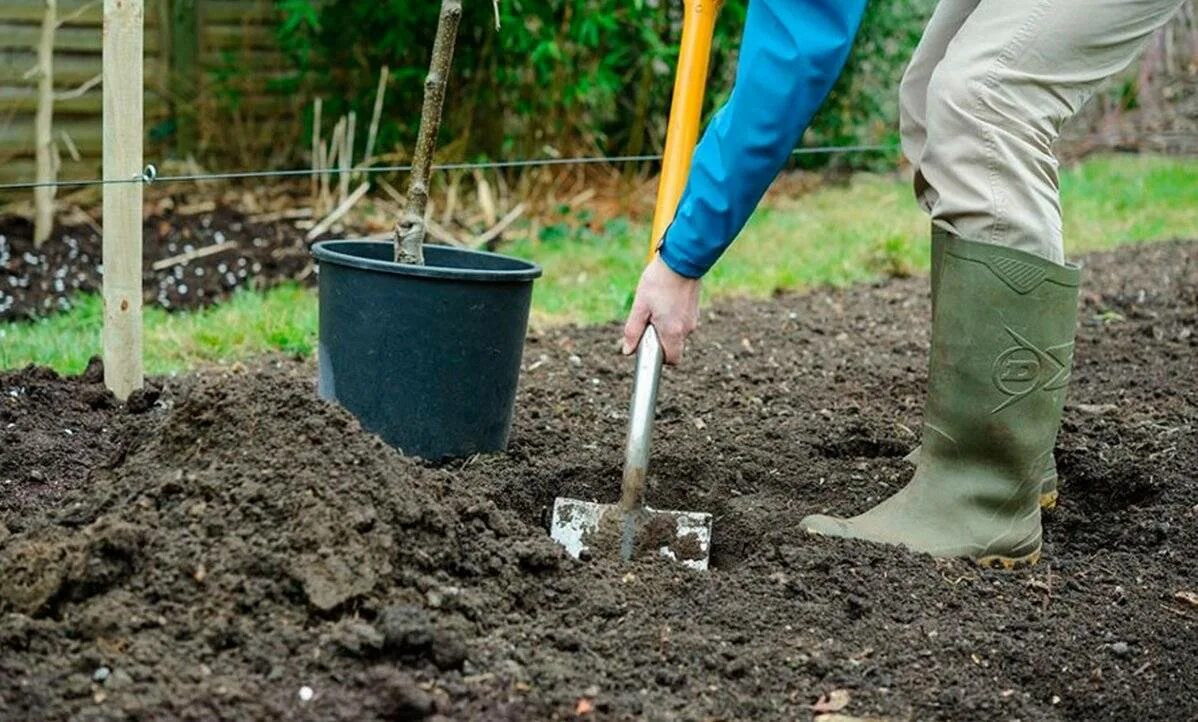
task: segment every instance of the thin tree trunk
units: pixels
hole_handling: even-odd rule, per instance
[[[424,265],[423,244],[426,232],[424,218],[428,200],[430,173],[441,118],[447,80],[452,63],[455,42],[462,11],[461,0],[443,0],[428,75],[425,81],[422,113],[407,196],[407,208],[395,227],[395,257],[397,262]]]
[[[341,170],[340,179],[339,203],[344,203],[350,193],[350,184],[355,141],[356,121],[356,111],[350,110],[346,117],[346,133],[343,139],[342,152],[340,158]]]
[[[314,100],[312,130],[312,157],[311,164],[313,171],[311,182],[311,195],[313,204],[319,201],[320,180],[323,159],[321,152],[321,145],[322,99],[318,97]]]
[[[38,91],[35,124],[36,158],[36,181],[40,184],[53,183],[56,179],[52,128],[53,124],[54,88],[53,56],[55,33],[58,21],[56,0],[45,0],[45,12],[38,50]],[[42,185],[34,189],[35,213],[34,243],[39,247],[50,237],[53,225],[53,211],[55,188],[49,185]]]

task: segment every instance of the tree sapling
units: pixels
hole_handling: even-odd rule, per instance
[[[424,218],[428,200],[430,170],[441,120],[447,79],[452,63],[455,42],[462,11],[461,0],[443,0],[433,47],[429,72],[425,80],[422,113],[414,154],[405,210],[395,227],[395,262],[424,265],[423,244],[426,233]]]

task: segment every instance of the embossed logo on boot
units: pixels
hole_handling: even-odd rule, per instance
[[[990,413],[997,413],[1026,398],[1038,391],[1052,391],[1064,388],[1069,381],[1073,350],[1073,342],[1041,349],[1007,326],[1006,330],[1017,344],[999,354],[993,365],[992,378],[995,386],[1008,398]]]

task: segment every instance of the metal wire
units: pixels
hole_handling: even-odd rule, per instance
[[[409,165],[383,166],[344,169],[334,168],[317,171],[310,168],[300,169],[237,171],[210,174],[158,175],[156,166],[146,165],[142,173],[126,179],[88,179],[45,182],[21,182],[0,184],[0,191],[21,190],[49,187],[61,188],[134,183],[179,182],[260,178],[308,177],[320,174],[409,172],[413,168]],[[646,155],[600,156],[586,156],[559,158],[516,159],[504,161],[466,162],[435,164],[431,168],[438,171],[457,170],[482,170],[564,165],[615,164],[661,161],[661,154]],[[791,155],[806,155],[857,152],[877,152],[899,149],[898,145],[873,144],[869,145],[828,146],[796,148]]]

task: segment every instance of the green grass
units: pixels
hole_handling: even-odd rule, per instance
[[[705,299],[729,295],[756,296],[820,285],[842,285],[873,279],[881,275],[926,272],[928,264],[928,219],[915,205],[908,183],[894,175],[857,174],[846,187],[827,187],[799,198],[776,200],[758,210],[729,252],[705,279]],[[1095,157],[1061,174],[1067,251],[1070,255],[1113,247],[1122,243],[1198,236],[1198,159],[1119,155]],[[622,226],[599,238],[584,232],[581,238],[542,233],[543,239],[518,241],[509,250],[516,255],[537,260],[545,267],[545,276],[534,292],[534,317],[541,322],[593,323],[617,317],[624,310],[643,263],[644,226]]]
[[[798,198],[772,200],[756,213],[735,245],[705,281],[705,301],[724,296],[767,296],[777,291],[853,283],[883,276],[927,271],[927,219],[915,206],[906,182],[893,175],[857,174],[847,185],[826,187]],[[1198,159],[1113,155],[1093,158],[1062,173],[1066,244],[1070,255],[1132,242],[1198,237]],[[203,363],[234,360],[269,351],[309,354],[315,343],[316,315],[315,294],[292,285],[263,292],[243,292],[224,304],[200,312],[168,314],[156,308],[147,309],[145,338],[146,368],[151,373],[177,371]],[[519,239],[503,250],[541,263],[546,272],[534,290],[534,324],[593,323],[619,318],[625,309],[643,263],[647,226],[616,220],[600,234],[568,223],[543,229],[536,238]],[[99,348],[100,302],[88,296],[74,310],[33,323],[0,324],[0,369],[36,362],[67,372],[78,372]]]
[[[227,361],[272,351],[278,351],[308,355],[314,347],[317,312],[314,294],[292,283],[263,292],[242,291],[226,302],[200,311],[173,314],[156,307],[145,308],[144,341],[145,366],[149,373],[165,373],[182,370],[206,363]],[[91,356],[99,353],[103,303],[97,295],[79,298],[75,309],[34,322],[0,324],[0,368],[11,368],[32,362],[51,366],[62,372],[76,373],[82,370]]]

